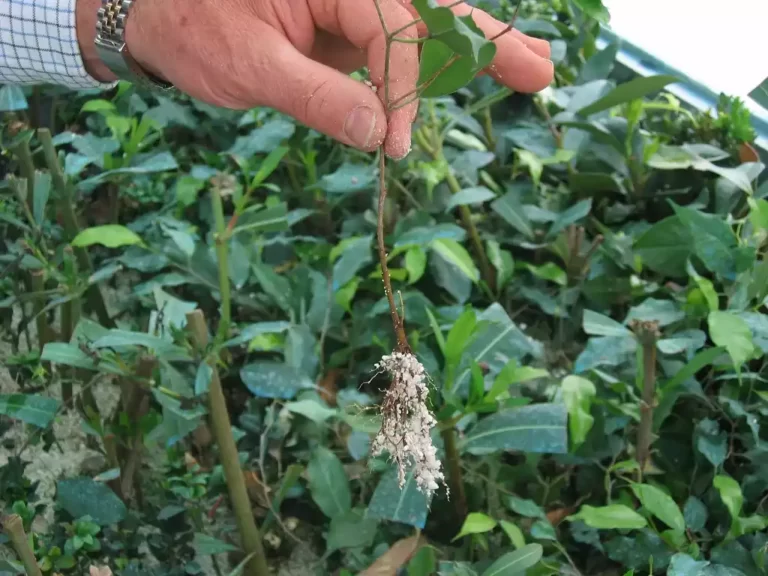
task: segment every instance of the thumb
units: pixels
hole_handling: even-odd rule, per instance
[[[269,55],[272,79],[263,88],[264,104],[291,116],[308,126],[341,142],[365,151],[372,151],[383,143],[387,130],[387,120],[385,110],[379,98],[372,88],[340,72],[312,60],[302,54],[285,37],[276,38]]]

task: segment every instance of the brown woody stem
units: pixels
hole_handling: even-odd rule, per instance
[[[40,269],[30,271],[30,285],[32,292],[36,295],[33,302],[33,307],[38,335],[38,348],[41,352],[46,343],[50,340],[50,331],[46,314],[44,311],[45,305],[45,271]]]
[[[379,168],[379,185],[380,191],[378,203],[377,228],[377,238],[379,259],[382,270],[382,278],[385,292],[388,302],[394,331],[397,339],[398,351],[405,353],[410,352],[410,348],[405,331],[403,320],[398,313],[391,284],[390,274],[387,262],[387,252],[385,242],[385,228],[384,221],[387,190],[386,183],[386,158],[383,147],[380,151]]]
[[[213,360],[214,356],[208,356],[208,362],[212,369],[212,375],[208,393],[209,409],[212,433],[219,448],[222,466],[231,502],[231,507],[235,514],[244,552],[250,559],[246,565],[244,573],[248,576],[269,576],[269,570],[259,531],[256,525],[248,494],[236,444],[232,434],[231,423],[216,365]],[[203,312],[198,309],[186,314],[188,327],[192,340],[199,354],[205,359],[209,341],[208,330]]]
[[[456,431],[454,426],[442,430],[441,435],[443,439],[446,456],[448,479],[451,494],[457,521],[460,523],[465,519],[468,513],[468,509],[464,487],[463,474],[461,466],[461,460],[456,441]]]
[[[643,383],[642,398],[640,406],[640,422],[637,435],[636,457],[640,467],[640,476],[641,480],[650,459],[651,447],[653,440],[653,418],[656,390],[656,344],[660,336],[658,322],[652,321],[633,321],[631,325],[642,347],[643,375]]]
[[[19,515],[13,514],[3,518],[2,523],[3,529],[11,542],[28,576],[42,576],[42,572],[38,565],[33,551],[30,545],[26,534],[24,530],[22,518]]]

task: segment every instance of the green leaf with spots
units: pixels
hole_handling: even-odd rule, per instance
[[[94,481],[90,478],[81,477],[72,479],[60,480],[57,484],[57,503],[76,519],[86,516],[90,516],[93,522],[102,526],[113,525],[123,520],[128,512],[125,505],[106,484]]]
[[[51,422],[55,416],[61,403],[59,400],[52,398],[31,394],[2,394],[0,397],[0,415],[24,422],[42,428],[46,428]]]
[[[469,430],[461,446],[463,450],[475,455],[488,454],[504,450],[515,450],[534,453],[566,453],[568,449],[567,440],[567,408],[561,404],[536,404],[503,411],[482,419]]]
[[[367,517],[376,519],[393,521],[403,523],[421,529],[425,526],[428,513],[428,502],[426,496],[418,490],[412,471],[406,476],[406,482],[401,490],[396,469],[390,468],[382,477],[374,492],[367,510]]]

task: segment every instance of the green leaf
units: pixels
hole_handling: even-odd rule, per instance
[[[428,503],[425,494],[419,491],[411,470],[406,477],[406,484],[400,489],[397,470],[391,467],[382,477],[378,484],[370,501],[367,511],[367,517],[398,522],[410,525],[420,529],[424,528],[428,512]]]
[[[557,542],[558,538],[554,528],[550,522],[546,520],[539,520],[534,522],[530,529],[530,535],[534,538],[540,540],[547,540]]]
[[[322,446],[318,446],[313,451],[307,470],[309,478],[309,488],[314,501],[326,516],[331,518],[345,514],[351,509],[351,493],[348,479],[342,464],[338,457],[333,452]]]
[[[205,361],[200,363],[196,375],[194,386],[195,397],[208,392],[213,374],[213,370],[209,364]]]
[[[273,398],[286,400],[295,396],[299,390],[313,388],[314,384],[307,376],[300,373],[294,368],[284,363],[266,361],[245,365],[240,372],[241,379],[246,386],[255,396],[265,398]]]
[[[529,544],[513,552],[507,553],[494,562],[491,566],[482,573],[482,576],[517,576],[521,574],[525,574],[526,570],[534,566],[541,560],[543,553],[543,547],[539,544]]]
[[[243,158],[250,158],[256,154],[261,154],[268,153],[279,147],[282,142],[290,138],[294,133],[296,128],[295,124],[284,117],[279,117],[265,123],[264,125],[254,129],[247,135],[238,137],[231,148],[227,151],[229,154]]]
[[[322,190],[329,194],[347,194],[373,188],[374,186],[377,173],[377,168],[373,165],[369,165],[353,164],[346,162],[333,173],[325,175],[320,179],[318,187]]]
[[[237,548],[228,543],[206,534],[202,533],[195,533],[194,535],[192,544],[197,554],[201,556],[208,556],[221,554],[238,550]]]
[[[588,216],[592,208],[592,199],[588,198],[577,203],[560,213],[547,234],[549,238],[553,238],[558,234],[569,226],[579,221]]]
[[[533,275],[539,278],[550,281],[561,286],[565,286],[567,283],[567,275],[565,271],[553,262],[548,262],[539,266],[527,263],[524,265]]]
[[[737,370],[748,360],[752,357],[755,351],[751,330],[745,320],[729,312],[715,311],[709,313],[708,320],[710,337],[716,345],[727,350]]]
[[[596,101],[578,110],[578,114],[586,117],[591,115],[634,100],[641,99],[662,90],[665,86],[680,81],[675,76],[667,75],[654,75],[656,76],[639,77],[618,86],[603,97]]]
[[[299,414],[319,424],[324,422],[337,414],[336,410],[329,407],[315,399],[303,399],[297,401],[285,403],[285,409],[293,413]]]
[[[457,15],[449,8],[442,6],[435,0],[413,0],[412,4],[428,29],[431,38],[443,43],[456,53],[471,60],[474,68],[481,69],[489,65],[495,56],[496,50],[495,44],[487,40],[470,15],[462,17]]]
[[[467,308],[457,319],[452,326],[445,343],[444,356],[448,362],[458,362],[465,348],[472,339],[477,326],[477,320],[475,312],[472,308]]]
[[[47,428],[56,415],[61,403],[58,399],[31,394],[19,394],[0,394],[0,415],[6,416],[41,428]]]
[[[633,483],[631,487],[635,495],[646,510],[658,518],[668,526],[679,533],[685,531],[685,521],[683,515],[675,501],[667,494],[653,485]]]
[[[1,87],[0,90],[0,112],[12,112],[29,109],[26,98],[20,86],[13,84],[8,84]]]
[[[723,475],[716,475],[713,480],[713,486],[719,493],[721,499],[728,510],[733,522],[737,522],[741,513],[744,499],[741,488],[736,480],[729,476]]]
[[[371,545],[375,537],[379,522],[375,519],[366,517],[360,510],[352,510],[342,515],[335,516],[331,519],[329,532],[326,540],[327,548],[327,553],[337,550],[352,548],[366,547]]]
[[[410,229],[397,239],[395,243],[395,248],[398,248],[415,245],[425,247],[437,239],[450,239],[461,242],[466,238],[466,233],[463,228],[451,223],[445,223],[432,226],[421,226]]]
[[[127,510],[125,505],[107,485],[95,481],[89,478],[76,478],[57,481],[57,503],[73,517],[78,519],[84,516],[90,516],[93,522],[101,526],[113,525],[123,520],[126,516]]]
[[[491,190],[483,186],[475,187],[464,189],[451,196],[446,207],[446,211],[449,211],[458,206],[469,205],[478,205],[497,197]]]
[[[409,276],[408,283],[413,284],[419,280],[425,272],[427,263],[427,256],[425,251],[419,246],[413,246],[406,251],[405,258],[405,267]]]
[[[600,80],[608,78],[614,67],[620,43],[616,41],[602,50],[595,53],[586,61],[580,72],[575,84],[580,85],[596,80]]]
[[[519,549],[525,546],[525,538],[523,532],[517,525],[502,519],[499,524],[508,537],[515,548]]]
[[[594,423],[594,418],[590,413],[592,399],[596,394],[596,389],[593,383],[585,378],[573,375],[569,375],[562,381],[561,388],[563,399],[568,411],[570,439],[573,446],[577,447],[583,443]]]
[[[497,521],[494,519],[482,513],[469,513],[465,519],[459,533],[451,541],[455,541],[471,534],[479,534],[491,531],[497,526]]]
[[[694,357],[681,369],[663,385],[664,392],[667,392],[676,388],[695,375],[699,370],[715,361],[723,352],[723,348],[708,348],[700,352]]]
[[[335,262],[333,268],[333,287],[335,291],[345,285],[356,276],[361,269],[370,264],[373,260],[371,245],[373,238],[372,234],[367,236],[350,238],[344,240],[344,242],[340,257]]]
[[[707,509],[703,502],[694,496],[689,496],[684,506],[683,513],[686,524],[686,526],[695,532],[703,530],[706,524],[708,513]]]
[[[528,518],[535,518],[542,519],[546,518],[546,512],[537,504],[533,500],[520,498],[513,495],[508,495],[504,500],[505,504],[515,513]]]
[[[694,241],[688,229],[680,220],[678,216],[671,216],[655,224],[641,235],[634,244],[635,251],[647,267],[656,272],[673,277],[684,277],[686,273],[686,265],[689,258],[694,251]]]
[[[513,256],[508,250],[503,250],[497,241],[488,239],[487,244],[487,249],[488,257],[497,272],[497,283],[499,290],[507,285],[514,275],[515,263]]]
[[[72,240],[71,245],[75,247],[85,247],[98,244],[111,248],[134,245],[142,245],[143,241],[138,235],[126,227],[119,225],[104,225],[88,228],[82,231]]]
[[[687,227],[693,240],[694,251],[708,269],[727,278],[733,278],[739,266],[737,248],[738,240],[731,227],[721,216],[706,214],[690,208],[673,204],[675,211],[683,225]]]
[[[264,208],[258,205],[253,206],[247,209],[237,220],[237,225],[232,232],[235,234],[246,231],[252,234],[257,233],[265,234],[272,232],[280,232],[288,229],[288,218],[287,205],[283,202]]]
[[[421,88],[420,97],[427,98],[432,98],[449,95],[459,90],[471,82],[477,71],[470,58],[460,58],[449,64],[455,53],[448,46],[437,40],[427,40],[423,45],[420,63],[420,68],[418,84]]]
[[[448,239],[439,239],[432,242],[430,247],[448,262],[455,266],[463,274],[473,282],[478,282],[480,278],[480,274],[470,255],[464,247],[454,240]]]
[[[474,454],[487,454],[505,450],[516,450],[535,453],[566,453],[568,449],[567,440],[567,414],[564,404],[536,404],[499,412],[481,420],[469,430],[460,448]]]
[[[408,576],[431,576],[437,573],[436,568],[437,559],[436,558],[436,552],[434,548],[430,546],[422,546],[416,553],[408,563],[407,568],[407,572]]]
[[[277,168],[280,162],[290,150],[290,148],[284,146],[273,149],[264,160],[259,167],[251,182],[251,188],[254,189],[261,185]]]
[[[45,212],[50,194],[51,186],[51,174],[48,172],[36,172],[35,177],[33,197],[33,208],[34,218],[38,226],[42,224],[45,218]]]
[[[109,362],[100,362],[98,367],[92,358],[80,349],[78,345],[60,342],[51,342],[44,346],[41,356],[41,360],[58,364],[91,370],[98,370],[104,372],[115,374],[124,374],[125,372],[119,367]]]
[[[631,308],[623,323],[627,325],[634,320],[643,321],[653,321],[658,322],[659,326],[664,327],[683,319],[685,315],[675,302],[670,300],[661,300],[652,298],[648,298],[639,305]]]
[[[615,504],[601,507],[595,507],[588,505],[583,505],[577,514],[572,515],[567,518],[569,521],[580,520],[584,522],[587,526],[598,529],[619,529],[623,530],[638,529],[644,528],[647,524],[646,519],[642,516],[627,506],[620,504]]]
[[[534,239],[534,232],[531,223],[518,199],[518,195],[515,191],[510,191],[502,197],[493,202],[491,205],[492,210],[498,214],[513,227],[529,239]]]
[[[720,426],[716,420],[708,419],[702,419],[696,426],[694,433],[695,445],[698,451],[716,468],[724,463],[727,455],[727,443],[728,437],[725,431],[720,430]]]
[[[603,4],[602,0],[574,0],[574,3],[583,11],[585,15],[605,25],[609,24],[610,16],[608,9]]]
[[[590,335],[597,336],[632,337],[632,332],[625,326],[609,317],[591,310],[584,310],[583,315],[583,326],[584,332]]]

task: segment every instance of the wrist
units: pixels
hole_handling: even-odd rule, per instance
[[[78,43],[86,70],[92,77],[101,82],[113,82],[119,79],[101,59],[96,49],[95,42],[97,31],[98,12],[102,4],[102,0],[76,0],[76,23]],[[126,46],[131,55],[141,67],[161,79],[163,75],[142,55],[149,52],[145,38],[152,37],[146,33],[143,21],[145,4],[152,4],[153,0],[135,2],[126,21],[125,36]]]
[[[101,4],[101,0],[76,0],[76,26],[78,43],[86,70],[92,77],[101,82],[113,82],[118,79],[101,60],[96,51],[94,43],[96,35],[97,14]]]

